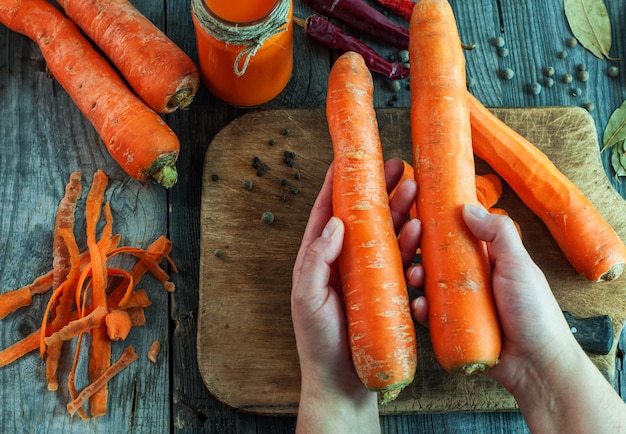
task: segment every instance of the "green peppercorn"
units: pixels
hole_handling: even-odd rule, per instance
[[[509,53],[508,49],[505,47],[499,47],[497,51],[497,55],[500,57],[507,57]]]
[[[589,72],[585,70],[582,70],[578,72],[577,77],[580,81],[584,82],[588,81],[589,77]]]
[[[578,43],[577,39],[573,37],[571,37],[566,40],[566,46],[572,48],[570,47],[575,47]]]
[[[551,66],[547,66],[549,67],[544,67],[542,72],[546,77],[550,77],[554,76],[555,72],[554,68]]]
[[[609,76],[614,78],[619,76],[619,68],[616,66],[611,66],[607,69],[607,73]]]
[[[562,50],[557,53],[557,57],[561,59],[564,59],[568,57],[568,53],[566,51]]]
[[[583,106],[588,112],[590,112],[594,110],[595,106],[594,104],[590,102],[586,102]]]
[[[252,190],[254,185],[252,180],[246,179],[247,180],[243,180],[242,183],[243,188],[247,190]]]
[[[268,225],[273,223],[275,219],[275,217],[273,213],[269,211],[267,211],[262,214],[262,221]]]
[[[572,75],[568,73],[562,75],[561,80],[564,83],[571,83],[573,79]]]
[[[544,78],[542,81],[544,87],[548,88],[553,86],[554,85],[554,81],[553,78],[549,77],[544,77]]]
[[[542,87],[538,82],[532,82],[528,87],[528,92],[533,95],[537,95],[541,93]]]
[[[581,95],[582,94],[582,90],[579,88],[573,88],[572,90],[571,88],[570,94],[572,97],[576,97]]]
[[[499,36],[492,38],[492,43],[495,47],[499,48],[504,46],[505,45],[505,41],[503,37]]]
[[[499,74],[500,78],[501,78],[505,80],[509,80],[513,78],[515,74],[514,75],[514,71],[510,68],[507,68],[500,70]]]

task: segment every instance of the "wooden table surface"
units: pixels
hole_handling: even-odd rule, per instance
[[[47,74],[41,54],[33,42],[0,26],[0,192],[0,292],[26,285],[51,268],[51,231],[57,205],[71,171],[82,170],[86,186],[97,168],[103,169],[111,178],[107,196],[112,205],[116,232],[122,234],[122,244],[145,245],[161,234],[173,240],[173,259],[179,270],[172,277],[177,292],[168,295],[154,279],[146,278],[142,284],[151,294],[153,305],[146,311],[147,325],[132,332],[128,339],[142,357],[111,383],[108,415],[85,422],[65,412],[66,395],[46,391],[43,364],[34,353],[0,370],[0,432],[250,433],[294,432],[295,418],[256,416],[227,407],[208,393],[199,374],[196,356],[198,301],[200,195],[204,155],[213,137],[228,123],[245,112],[215,98],[203,85],[189,110],[164,117],[180,139],[179,182],[168,191],[156,185],[142,185],[128,178],[107,154],[94,131],[56,81]],[[485,105],[495,107],[580,106],[589,101],[596,107],[591,111],[600,140],[610,114],[626,99],[626,70],[616,78],[607,76],[608,65],[624,66],[618,61],[599,60],[581,46],[566,47],[566,41],[571,35],[560,0],[525,2],[514,0],[477,0],[472,3],[452,0],[463,42],[477,44],[475,49],[466,53],[468,75],[474,79],[470,89]],[[289,85],[279,97],[261,108],[311,108],[324,106],[328,72],[335,54],[309,40],[296,27],[294,35],[295,68]],[[529,430],[518,412],[501,413],[459,413],[388,416],[380,418],[384,433],[426,432],[445,433],[472,432],[523,433]],[[189,1],[130,1],[193,58],[197,58]],[[0,321],[0,347],[4,348],[36,328],[46,303],[43,298]],[[376,75],[376,107],[409,107],[409,93],[404,84],[395,92],[385,78]],[[605,0],[613,27],[612,57],[624,57],[626,34],[622,2]],[[553,66],[556,71],[555,85],[534,96],[525,90],[530,83],[542,80],[542,67]],[[626,398],[623,359],[625,339],[622,335],[616,365],[616,389]],[[565,72],[575,75],[579,64],[586,65],[590,78],[587,82],[560,83],[559,79]],[[626,182],[615,179],[607,153],[602,154],[608,178],[624,198]],[[157,364],[150,363],[144,355],[155,338],[163,343]],[[496,36],[504,37],[509,56],[500,57],[490,42]],[[294,0],[295,15],[304,17],[312,12],[298,0]],[[516,74],[510,81],[498,77],[501,68],[511,68]],[[62,360],[61,382],[67,377],[69,358]],[[382,54],[398,53],[395,49],[376,44]],[[577,86],[583,93],[573,97],[571,90]],[[121,352],[122,345],[113,347],[115,356]],[[556,55],[563,50],[569,55],[565,59]],[[79,207],[77,216],[84,216],[84,208]]]

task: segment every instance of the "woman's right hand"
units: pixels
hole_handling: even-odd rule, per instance
[[[626,432],[626,405],[587,356],[574,338],[544,275],[525,249],[513,222],[509,217],[490,214],[483,208],[467,205],[463,209],[464,220],[471,232],[478,238],[487,242],[489,258],[492,268],[492,287],[503,334],[503,343],[499,363],[487,371],[486,375],[501,383],[513,394],[532,432],[613,432]],[[411,306],[417,322],[426,323],[428,304],[424,297],[418,297]]]

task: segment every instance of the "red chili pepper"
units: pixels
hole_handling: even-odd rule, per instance
[[[315,11],[328,17],[336,19],[353,28],[365,34],[375,37],[400,49],[408,49],[409,31],[403,27],[396,24],[380,12],[361,0],[303,0],[305,4]]]
[[[335,49],[341,52],[354,51],[362,55],[368,68],[373,72],[382,74],[393,80],[403,79],[410,75],[410,69],[399,63],[393,62],[387,60],[370,47],[356,38],[345,34],[340,28],[329,21],[318,15],[313,15],[307,18],[305,22],[301,19],[294,17],[294,22],[304,27],[306,35],[312,39],[330,48]]]
[[[415,3],[413,0],[376,0],[379,4],[389,9],[396,14],[406,21],[410,23],[411,16]]]

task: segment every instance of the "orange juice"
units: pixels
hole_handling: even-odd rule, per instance
[[[193,18],[201,72],[205,84],[216,96],[236,106],[247,107],[257,106],[273,99],[285,88],[291,76],[293,63],[292,18],[292,0],[192,0]],[[260,40],[261,44],[255,45],[254,40]]]

